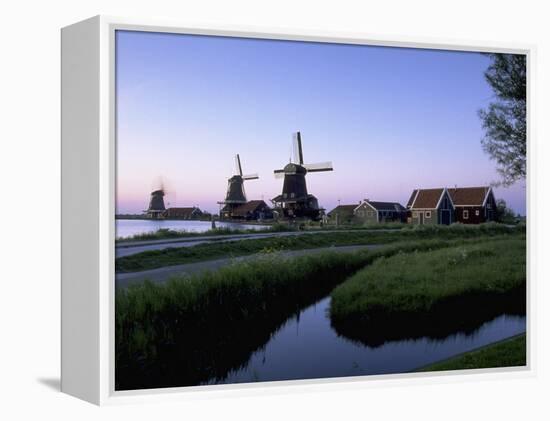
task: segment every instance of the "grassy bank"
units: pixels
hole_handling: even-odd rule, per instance
[[[429,365],[418,370],[423,372],[432,371],[440,371],[487,368],[504,367],[517,367],[526,365],[526,335],[524,334],[517,337],[500,342],[450,359]]]
[[[427,240],[393,244],[374,251],[362,251],[354,253],[330,253],[289,259],[268,255],[252,261],[236,264],[216,271],[174,279],[166,284],[158,285],[147,283],[116,290],[116,377],[118,390],[147,387],[166,387],[198,384],[212,378],[223,379],[229,371],[245,364],[251,353],[266,343],[277,328],[303,308],[326,296],[333,288],[359,269],[382,257],[388,257],[397,253],[436,249],[457,243],[441,240]]]
[[[290,232],[298,229],[287,224],[273,224],[265,227],[265,229],[246,229],[223,227],[219,227],[202,232],[197,232],[182,230],[177,230],[161,228],[155,231],[148,232],[126,237],[120,237],[115,240],[118,243],[137,241],[158,240],[178,238],[187,238],[207,236],[213,236],[232,235],[258,233],[273,232]]]
[[[270,224],[258,224],[263,229],[257,229],[247,228],[245,229],[229,227],[218,227],[201,232],[169,229],[163,228],[153,231],[133,235],[126,237],[120,237],[116,238],[116,243],[121,243],[139,241],[156,240],[200,237],[262,233],[279,232],[310,231],[330,231],[328,232],[354,230],[358,231],[365,230],[386,230],[413,229],[413,226],[401,223],[393,223],[340,225],[339,226],[331,225],[320,226],[319,224],[301,224],[274,223]]]
[[[168,248],[160,250],[148,251],[128,256],[117,258],[115,263],[117,272],[131,272],[225,257],[235,257],[257,253],[276,251],[305,249],[336,246],[367,244],[383,244],[399,241],[408,241],[438,238],[450,239],[463,238],[474,238],[507,234],[514,234],[521,232],[521,228],[510,228],[497,224],[483,224],[479,225],[427,226],[417,226],[413,228],[388,232],[373,232],[362,230],[347,232],[330,231],[326,232],[283,237],[262,238],[213,243],[201,244],[191,247]]]
[[[246,362],[250,354],[268,341],[271,334],[290,317],[330,292],[334,285],[344,280],[345,276],[362,265],[368,258],[364,255],[351,257],[347,255],[327,254],[328,255],[286,260],[267,256],[254,261],[223,268],[219,271],[173,280],[163,285],[145,284],[116,291],[116,377],[118,390],[126,389],[196,385],[211,379],[223,379],[233,369],[237,369]]]
[[[505,311],[516,312],[525,312],[526,255],[524,235],[518,235],[467,243],[454,247],[426,252],[401,253],[388,258],[382,258],[356,274],[332,292],[331,321],[337,331],[347,337],[373,345],[388,339],[428,335],[433,336],[443,336],[457,330],[468,331],[478,325],[480,318],[490,318]]]

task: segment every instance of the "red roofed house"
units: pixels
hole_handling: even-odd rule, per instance
[[[415,189],[412,193],[407,204],[407,208],[411,214],[408,217],[408,222],[414,224],[441,224],[448,225],[455,222],[455,209],[453,201],[449,191],[445,188],[437,188],[433,189]]]
[[[496,202],[491,188],[486,186],[481,187],[453,188],[448,189],[455,207],[455,217],[457,222],[468,224],[477,224],[495,220]]]

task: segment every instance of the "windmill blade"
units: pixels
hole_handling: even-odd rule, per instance
[[[279,169],[281,170],[275,170],[274,173],[275,178],[280,178],[284,177],[284,169]]]
[[[246,175],[242,176],[243,181],[244,180],[248,180],[259,179],[259,175],[256,173],[254,174]]]
[[[309,164],[305,164],[304,166],[307,170],[309,172],[318,172],[329,171],[333,171],[333,169],[332,162],[325,162],[323,163]]]
[[[301,139],[301,135],[299,131],[295,133],[294,132],[293,138],[294,158],[296,162],[297,163],[301,165],[304,163],[302,147]]]
[[[235,158],[236,174],[242,176],[242,170],[241,163],[239,155],[240,154],[236,154]]]

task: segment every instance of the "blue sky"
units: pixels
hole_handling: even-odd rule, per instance
[[[405,204],[413,188],[486,185],[498,179],[494,163],[481,149],[483,133],[477,111],[492,101],[493,95],[483,76],[490,58],[477,53],[317,43],[119,31],[117,39],[117,213],[138,212],[146,208],[150,191],[161,176],[169,190],[166,200],[172,206],[197,206],[210,211],[218,210],[216,202],[223,199],[228,179],[234,172],[233,155],[240,153],[245,173],[258,172],[261,179],[245,183],[248,199],[264,198],[267,202],[281,192],[282,180],[273,178],[273,170],[282,168],[290,157],[292,132],[301,130],[305,163],[333,161],[334,172],[308,174],[308,190],[318,197],[321,205],[330,210],[339,203],[355,203],[363,199],[398,201]],[[525,193],[524,182],[511,187],[495,189],[496,197],[505,199],[516,212],[525,213]]]

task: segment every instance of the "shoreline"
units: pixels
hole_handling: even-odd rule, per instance
[[[139,220],[156,222],[163,221],[181,221],[198,222],[202,222],[211,223],[212,219],[196,219],[174,218],[170,218],[154,219],[143,216],[121,216],[115,215],[115,220]],[[269,226],[279,221],[273,220],[269,222],[267,221],[247,220],[235,220],[213,219],[217,224],[219,222],[246,225],[262,225]]]
[[[527,335],[527,330],[523,332],[473,349],[469,351],[466,351],[444,359],[422,366],[410,371],[410,373],[443,371],[466,370],[471,370],[477,368],[445,368],[441,369],[437,367],[449,364],[459,363],[464,357],[474,356],[481,352],[493,350],[500,346],[519,339]],[[506,366],[484,367],[479,367],[476,369],[489,368],[495,368],[512,367],[514,366]],[[519,367],[525,367],[520,365]]]

